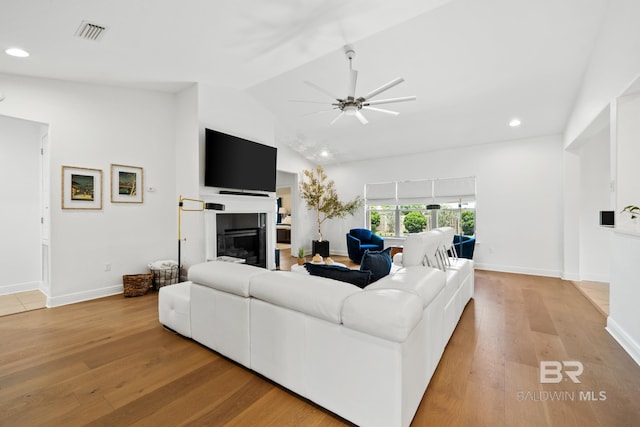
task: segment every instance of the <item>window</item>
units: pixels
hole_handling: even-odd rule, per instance
[[[365,201],[367,217],[367,226],[375,233],[384,237],[400,237],[439,227],[450,226],[454,228],[458,234],[475,235],[475,177],[437,180],[426,180],[371,184],[365,185]]]

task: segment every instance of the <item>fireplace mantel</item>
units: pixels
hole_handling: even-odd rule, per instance
[[[217,229],[217,215],[242,214],[265,214],[265,222],[266,226],[265,235],[265,239],[266,269],[275,269],[275,256],[276,242],[275,229],[277,209],[277,202],[275,196],[263,197],[238,195],[216,194],[202,195],[202,199],[206,202],[223,204],[226,208],[222,211],[217,211],[209,210],[205,211],[205,233],[206,259],[211,260],[216,259],[218,255],[217,250],[218,246],[217,237],[219,233]]]

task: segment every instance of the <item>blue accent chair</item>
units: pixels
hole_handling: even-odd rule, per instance
[[[468,236],[454,235],[454,246],[458,255],[458,257],[462,258],[473,259],[473,255],[475,246],[475,238]]]
[[[380,251],[384,249],[384,242],[383,238],[371,232],[371,230],[362,228],[355,228],[357,229],[352,229],[346,234],[347,242],[348,256],[355,263],[360,264],[365,250]]]

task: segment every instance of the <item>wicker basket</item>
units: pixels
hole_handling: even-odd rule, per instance
[[[153,282],[153,274],[137,274],[133,275],[123,275],[124,297],[133,297],[145,295],[152,286]]]
[[[164,286],[173,284],[178,283],[179,279],[179,269],[177,265],[165,268],[156,268],[149,266],[151,272],[153,276],[153,287],[157,290]]]

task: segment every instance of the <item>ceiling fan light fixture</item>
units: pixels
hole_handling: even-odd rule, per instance
[[[403,82],[405,78],[399,77],[377,88],[363,96],[355,97],[358,72],[352,68],[352,60],[355,56],[355,52],[352,46],[348,45],[344,47],[346,57],[349,62],[349,76],[346,97],[338,97],[321,87],[306,80],[304,83],[329,96],[335,101],[331,105],[336,109],[340,110],[340,114],[330,122],[330,126],[340,119],[343,115],[356,117],[361,124],[366,125],[368,121],[361,111],[361,109],[368,109],[385,113],[396,116],[400,113],[372,107],[369,105],[376,105],[401,102],[412,101],[416,99],[416,96],[409,96],[371,101],[372,98],[389,89]]]
[[[345,115],[350,116],[355,116],[358,110],[358,108],[354,105],[348,105],[343,108]]]

